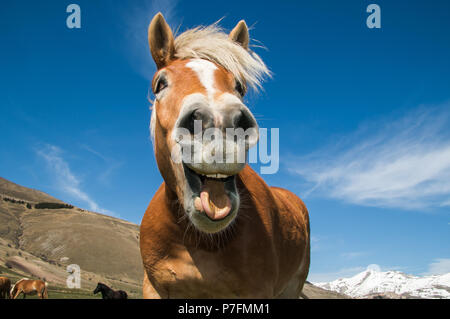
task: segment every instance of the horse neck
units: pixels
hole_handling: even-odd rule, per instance
[[[169,218],[173,221],[177,222],[181,216],[183,212],[183,207],[180,203],[180,201],[175,191],[171,189],[167,183],[163,182],[161,186],[159,191],[161,191],[163,196],[163,200],[165,208],[170,212]]]
[[[100,290],[101,294],[102,294],[102,298],[105,298],[103,297],[107,296],[107,294],[109,291],[109,290],[106,286],[102,286]]]

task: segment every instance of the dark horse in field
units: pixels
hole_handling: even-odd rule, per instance
[[[125,291],[121,290],[116,291],[110,288],[104,284],[99,282],[96,288],[92,293],[96,294],[100,291],[102,295],[102,299],[127,299],[128,297],[127,293]]]

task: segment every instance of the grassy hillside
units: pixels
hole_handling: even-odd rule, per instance
[[[0,194],[5,196],[24,200],[33,203],[44,202],[63,203],[63,202],[43,192],[29,188],[19,185],[0,177]]]
[[[23,277],[38,278],[46,278],[52,289],[62,289],[59,293],[55,290],[55,296],[62,296],[66,291],[67,265],[76,264],[80,266],[82,277],[82,288],[88,289],[75,293],[71,290],[71,296],[89,296],[99,280],[113,288],[126,290],[131,297],[140,298],[143,272],[139,250],[139,229],[138,225],[104,215],[87,211],[68,205],[51,205],[47,203],[64,203],[44,193],[20,186],[0,177],[0,275],[6,275],[14,281]]]
[[[67,204],[45,193],[18,185],[0,178],[0,276],[7,276],[14,282],[24,277],[39,279],[45,278],[49,285],[49,298],[100,298],[100,296],[94,296],[92,292],[98,282],[102,282],[114,289],[126,290],[130,298],[142,298],[142,289],[143,269],[139,249],[139,226],[132,223],[108,216],[80,209]],[[78,264],[81,269],[81,289],[66,289],[67,272],[66,268],[69,264]],[[342,295],[324,290],[307,283],[303,291],[309,298],[342,298]]]

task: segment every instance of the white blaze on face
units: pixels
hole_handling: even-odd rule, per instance
[[[205,87],[209,99],[212,100],[213,95],[216,91],[214,85],[214,73],[217,68],[212,62],[206,60],[200,59],[193,59],[185,65],[195,71],[201,83]]]

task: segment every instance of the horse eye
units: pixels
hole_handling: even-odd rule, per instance
[[[242,98],[244,96],[246,92],[244,86],[238,81],[236,81],[235,89],[239,94]]]
[[[154,86],[154,94],[157,94],[168,86],[168,84],[167,79],[163,76],[161,76],[156,82]]]

